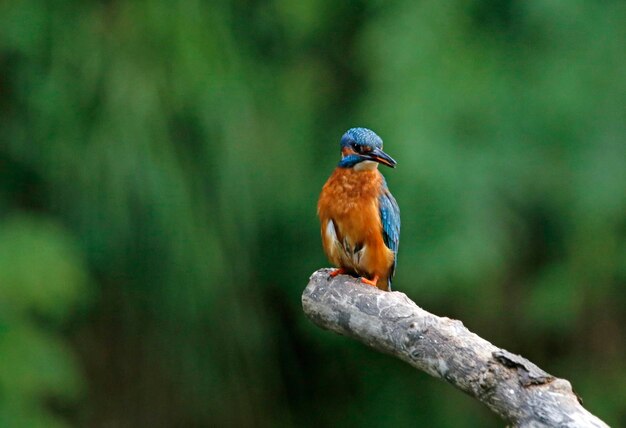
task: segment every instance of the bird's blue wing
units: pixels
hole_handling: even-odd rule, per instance
[[[381,220],[383,231],[383,238],[386,246],[395,253],[394,262],[389,277],[389,286],[391,286],[391,277],[394,275],[395,271],[400,234],[400,211],[397,203],[395,199],[388,189],[385,183],[379,198],[379,207]]]

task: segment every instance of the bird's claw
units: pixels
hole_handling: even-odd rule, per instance
[[[361,277],[361,282],[372,286],[377,287],[377,283],[379,278],[380,277],[376,276],[371,280],[365,277]]]
[[[334,269],[329,275],[329,279],[338,276],[338,275],[346,273],[346,270],[342,268],[336,268],[338,269]]]

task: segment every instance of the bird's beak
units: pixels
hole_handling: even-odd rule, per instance
[[[383,151],[380,149],[375,149],[364,156],[371,160],[380,163],[392,168],[395,168],[397,162]]]

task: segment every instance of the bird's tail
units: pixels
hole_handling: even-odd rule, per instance
[[[377,284],[377,288],[384,291],[392,291],[391,285],[392,283],[391,277],[383,277],[378,280]]]

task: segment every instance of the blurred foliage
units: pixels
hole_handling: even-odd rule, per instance
[[[403,227],[396,286],[430,311],[459,319],[487,339],[530,358],[553,374],[570,379],[588,408],[614,426],[626,425],[626,109],[625,2],[479,0],[442,2],[316,1],[143,1],[59,2],[22,0],[0,3],[0,357],[0,426],[436,426],[441,427],[500,426],[500,421],[468,397],[388,357],[314,328],[301,314],[299,297],[311,271],[325,265],[315,213],[317,194],[338,159],[338,139],[349,126],[367,126],[379,132],[399,167],[384,172],[402,210]]]
[[[64,425],[50,412],[56,402],[75,400],[84,389],[75,359],[54,331],[65,322],[70,309],[84,301],[88,291],[86,287],[86,269],[74,245],[62,230],[44,221],[25,217],[20,219],[7,219],[0,227],[0,353],[2,357],[0,371],[0,426],[13,427],[51,427]]]

